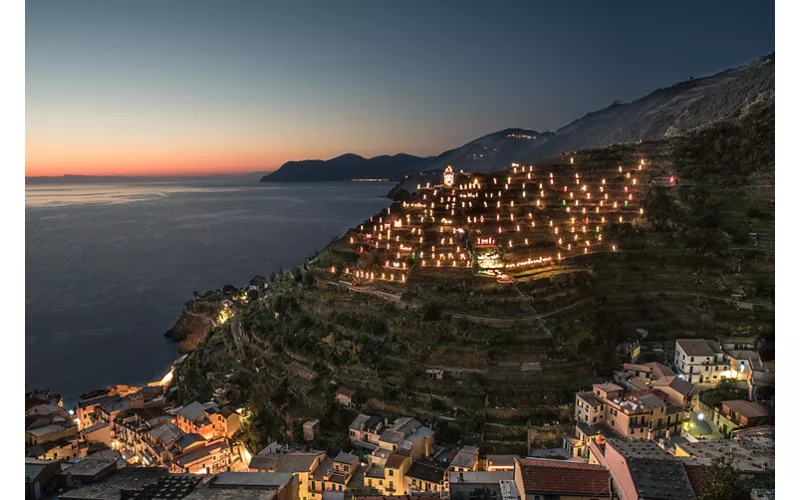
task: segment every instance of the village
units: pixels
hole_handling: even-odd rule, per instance
[[[641,345],[629,342],[619,346],[621,368],[612,379],[575,393],[572,430],[561,437],[561,446],[545,448],[530,447],[521,455],[486,453],[481,444],[440,442],[433,427],[411,417],[386,418],[382,415],[361,413],[357,391],[342,386],[336,390],[332,404],[357,414],[341,433],[346,433],[349,446],[333,454],[310,447],[320,431],[320,420],[309,420],[302,425],[302,437],[267,444],[262,450],[248,450],[239,438],[246,412],[223,402],[194,402],[178,407],[168,403],[175,367],[161,380],[142,388],[118,386],[86,395],[73,410],[64,409],[60,394],[39,391],[26,395],[26,484],[29,498],[93,499],[98,498],[235,498],[309,500],[392,497],[471,500],[568,498],[695,498],[710,479],[709,469],[721,458],[728,459],[741,477],[766,486],[755,498],[767,498],[775,469],[775,433],[769,396],[774,389],[774,362],[763,362],[753,346],[696,339],[678,339],[671,366],[656,362],[640,362]]]
[[[532,446],[537,430],[528,428],[525,453],[500,453],[479,438],[437,434],[443,415],[428,418],[375,411],[354,388],[338,384],[330,404],[350,418],[339,426],[315,418],[301,422],[302,436],[296,431],[249,450],[243,435],[251,409],[234,404],[217,388],[211,400],[177,403],[182,355],[163,378],[144,387],[117,386],[85,394],[73,409],[64,408],[60,394],[40,390],[26,395],[26,486],[29,498],[89,499],[94,498],[240,498],[294,500],[376,499],[390,497],[471,500],[697,498],[722,460],[753,487],[753,498],[769,498],[775,468],[774,392],[775,378],[774,355],[762,359],[756,337],[676,338],[671,345],[649,341],[644,328],[618,345],[614,377],[588,384],[574,394],[570,423],[546,446]],[[327,270],[354,287],[378,282],[398,286],[433,277],[464,275],[503,284],[526,280],[529,270],[567,268],[566,261],[595,253],[621,251],[614,239],[616,225],[634,221],[645,213],[639,202],[646,158],[629,168],[618,166],[615,178],[600,177],[579,169],[571,156],[557,175],[514,164],[506,172],[476,177],[446,168],[441,184],[421,186],[415,199],[402,202],[401,211],[377,216],[344,236],[356,264]],[[239,321],[236,309],[272,286],[264,279],[242,290],[229,290],[215,318],[219,326]],[[322,433],[345,437],[345,445],[317,449]],[[433,382],[450,377],[449,369],[429,365],[424,375]],[[674,175],[646,181],[674,187]]]

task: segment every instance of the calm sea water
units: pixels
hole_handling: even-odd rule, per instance
[[[388,205],[389,183],[260,184],[249,178],[231,178],[111,183],[26,183],[26,355],[25,389],[44,388],[63,391],[66,403],[74,403],[81,392],[118,383],[141,384],[161,377],[177,355],[177,345],[162,335],[171,327],[194,292],[230,285],[244,285],[256,274],[264,275],[296,265],[315,250]]]

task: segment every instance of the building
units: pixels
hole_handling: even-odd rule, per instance
[[[239,414],[231,408],[227,406],[220,408],[214,403],[201,404],[195,401],[181,408],[175,415],[175,425],[186,434],[199,434],[207,440],[223,437],[230,438],[239,431],[240,425]]]
[[[715,384],[728,376],[729,365],[724,352],[718,343],[712,340],[702,339],[676,339],[674,363],[677,376],[693,384]]]
[[[456,454],[451,461],[449,467],[449,473],[458,472],[468,472],[477,470],[479,461],[479,451],[478,447],[472,446],[463,446]]]
[[[381,434],[386,427],[386,422],[379,417],[360,414],[349,424],[349,436],[350,440],[353,444],[364,443],[369,443],[376,446],[379,443]],[[369,448],[374,450],[374,447]]]
[[[596,463],[608,469],[611,475],[614,490],[621,500],[669,499],[674,500],[695,500],[695,494],[686,471],[681,460],[672,455],[653,441],[638,439],[634,440],[609,438],[603,445],[591,443],[590,463]]]
[[[714,409],[713,421],[723,435],[727,435],[730,431],[745,427],[754,427],[759,425],[769,418],[770,414],[768,410],[762,406],[745,400],[732,400],[728,401],[722,401],[719,408]]]
[[[276,500],[298,500],[297,478],[293,474],[285,473],[250,472],[220,472],[208,484],[208,490],[234,490],[230,498],[242,498],[239,493],[250,491],[268,491],[275,493],[267,497]]]
[[[655,362],[641,364],[627,363],[622,364],[622,372],[628,374],[635,376],[647,381],[651,381],[662,378],[675,376],[675,373],[668,366]]]
[[[449,474],[449,486],[450,498],[453,500],[467,500],[474,499],[476,496],[486,498],[484,497],[502,499],[501,483],[504,481],[509,481],[513,482],[514,476],[513,467],[511,471],[495,471],[493,472],[485,471],[458,472]]]
[[[103,422],[99,422],[88,427],[84,428],[81,432],[85,440],[89,443],[101,443],[110,448],[112,447],[112,427],[107,423]]]
[[[213,474],[220,472],[227,471],[233,461],[231,451],[226,441],[220,440],[192,451],[175,456],[171,464],[169,469],[171,473]]]
[[[690,383],[676,376],[663,377],[653,381],[651,387],[660,391],[667,396],[667,402],[671,405],[686,408],[690,407],[694,386]]]
[[[377,442],[378,447],[391,451],[408,451],[411,455],[412,459],[416,460],[425,457],[430,457],[433,451],[434,439],[435,434],[433,430],[423,425],[415,419],[410,417],[401,417],[381,432]]]
[[[380,494],[392,496],[403,495],[408,493],[406,485],[406,474],[412,464],[412,460],[410,454],[406,452],[388,452],[382,449],[378,449],[374,454],[370,456],[370,463],[365,473],[364,480],[365,486],[376,489]]]
[[[696,442],[678,443],[675,448],[675,455],[686,464],[700,466],[710,466],[716,458],[725,457],[733,460],[733,466],[739,470],[743,478],[755,478],[775,475],[775,443],[774,434],[759,431],[748,435],[748,428],[735,435],[735,439],[725,440],[704,440]]]
[[[56,475],[61,469],[61,462],[54,460],[43,460],[35,458],[25,458],[25,499],[37,500],[50,493],[55,483]]]
[[[621,363],[635,363],[641,355],[641,346],[639,340],[623,341],[617,345],[617,350]]]
[[[308,489],[309,500],[322,500],[323,494],[327,491],[345,491],[349,482],[350,482],[360,465],[358,457],[349,453],[341,452],[333,459],[328,457],[319,465],[310,477]]]
[[[727,350],[726,355],[730,363],[730,370],[729,377],[735,380],[748,380],[753,369],[761,365],[761,360],[759,355],[756,351],[750,350]]]
[[[291,473],[297,477],[297,484],[299,500],[309,500],[309,485],[313,474],[327,458],[326,452],[320,451],[305,452],[292,450],[286,450],[275,454],[257,455],[251,459],[249,466],[250,472],[262,472]]]
[[[454,172],[451,166],[448,165],[444,171],[443,176],[443,184],[448,187],[452,187],[454,183]]]
[[[344,387],[339,387],[336,392],[334,398],[334,402],[342,406],[349,407],[354,406],[355,390]]]
[[[170,476],[164,468],[158,467],[128,467],[112,470],[108,474],[90,481],[86,481],[72,489],[59,495],[59,499],[70,500],[84,500],[133,498],[146,492],[154,495],[164,489],[157,487],[162,480],[175,498],[183,498],[182,493],[190,491],[199,478],[195,477],[190,478]],[[143,498],[159,498],[149,495]],[[168,498],[165,494],[162,498]]]
[[[320,426],[319,420],[309,420],[303,424],[303,439],[306,441],[313,441],[316,437],[319,432]]]
[[[69,488],[98,481],[114,473],[117,468],[117,460],[113,458],[103,459],[83,458],[77,460],[62,468],[58,475],[63,476],[63,482]]]
[[[26,430],[25,435],[25,441],[26,445],[35,445],[42,444],[64,438],[77,435],[78,433],[78,426],[69,421],[51,424]]]
[[[505,455],[491,454],[486,456],[484,468],[487,471],[493,472],[498,471],[514,471],[516,455]]]
[[[574,456],[587,457],[589,441],[602,441],[602,436],[648,439],[658,437],[679,434],[681,424],[685,417],[684,406],[671,404],[669,395],[657,389],[625,393],[622,387],[615,384],[593,384],[593,390],[576,393],[575,412],[577,440],[565,442],[565,446],[573,452]]]
[[[764,397],[769,395],[770,388],[774,397],[775,375],[775,361],[766,361],[760,360],[758,364],[753,366],[748,376],[748,391],[750,400],[759,400]]]
[[[609,471],[600,465],[558,460],[516,458],[514,466],[513,478],[521,500],[546,500],[555,499],[594,500],[604,498],[614,498],[611,480]]]
[[[446,479],[447,467],[432,460],[419,460],[413,462],[406,473],[406,489],[409,495],[415,495],[423,493],[440,493],[446,491]]]

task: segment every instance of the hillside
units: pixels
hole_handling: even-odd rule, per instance
[[[340,384],[356,389],[362,410],[388,415],[414,415],[446,425],[449,439],[481,440],[489,450],[519,450],[524,443],[525,421],[537,425],[567,420],[574,390],[609,376],[618,362],[614,346],[646,329],[645,356],[666,362],[676,337],[774,336],[774,101],[768,100],[751,107],[744,114],[685,136],[576,152],[536,163],[506,167],[505,172],[456,174],[453,187],[441,186],[442,178],[358,225],[296,268],[271,282],[266,291],[235,307],[233,319],[216,326],[180,367],[177,392],[181,401],[216,396],[245,404],[254,411],[246,426],[245,440],[255,447],[271,438],[282,439],[306,418],[322,418],[324,437],[314,445],[336,449],[347,438],[334,430],[349,417],[332,407],[332,393]],[[426,369],[443,369],[443,379],[428,376]]]
[[[502,169],[511,161],[534,162],[556,156],[562,153],[581,149],[602,147],[610,145],[673,137],[723,120],[761,100],[774,98],[775,60],[773,53],[745,66],[727,70],[709,77],[689,80],[653,92],[646,96],[629,103],[616,103],[604,109],[587,114],[553,132],[538,134],[537,140],[515,141],[506,138],[506,131],[490,134],[441,155],[425,166],[425,170],[439,171],[449,164],[456,170],[487,172]],[[402,189],[412,190],[417,183],[425,180],[424,176],[412,176],[392,190],[392,197]],[[474,154],[484,148],[487,153],[494,150],[494,155],[476,158]]]
[[[357,179],[387,179],[396,181],[401,179],[416,165],[424,164],[425,159],[415,156],[402,153],[392,156],[384,155],[367,159],[361,156],[353,154],[345,154],[329,160],[308,160],[287,162],[275,171],[262,177],[259,182],[316,182],[345,181]]]

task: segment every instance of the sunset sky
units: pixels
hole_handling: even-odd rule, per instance
[[[332,157],[349,151],[366,156],[400,153],[435,155],[488,133],[508,127],[552,129],[617,100],[627,101],[693,76],[698,77],[753,60],[774,50],[774,3],[756,0],[646,2],[636,1],[513,2],[441,1],[270,1],[138,0],[134,1],[36,0],[26,2],[26,175],[162,175],[269,171],[289,160]]]

